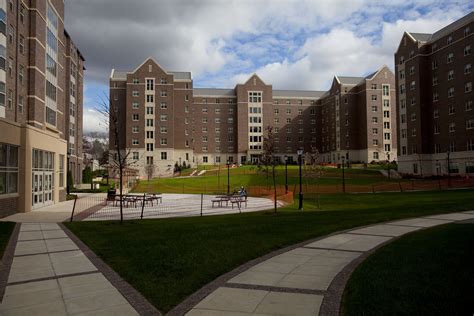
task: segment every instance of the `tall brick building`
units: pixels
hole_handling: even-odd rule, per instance
[[[275,90],[254,74],[244,83],[238,84],[232,89],[193,88],[191,72],[168,72],[150,57],[133,71],[112,70],[110,81],[110,97],[111,109],[116,109],[120,117],[120,147],[130,152],[130,158],[142,177],[146,176],[146,164],[152,164],[157,167],[156,174],[171,176],[174,164],[224,164],[229,160],[236,163],[257,162],[262,153],[264,132],[267,126],[272,126],[276,134],[276,152],[282,162],[286,155],[291,160],[297,160],[297,150],[302,149],[306,152],[318,150],[323,161],[341,163],[343,154],[348,161],[369,162],[396,158],[396,142],[393,118],[395,102],[393,74],[386,66],[367,77],[335,77],[330,91]],[[110,144],[114,144],[113,127],[110,132]]]
[[[0,0],[0,217],[17,212],[24,212],[64,200],[66,193],[67,152],[69,147],[71,171],[76,182],[80,182],[82,166],[82,100],[84,59],[64,29],[64,0],[29,1],[11,0]]]
[[[399,146],[399,172],[423,176],[474,173],[474,111],[472,86],[474,81],[472,70],[474,62],[474,12],[432,34],[425,34],[405,32],[395,55],[397,98]]]

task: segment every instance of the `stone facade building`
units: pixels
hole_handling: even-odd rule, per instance
[[[399,144],[399,172],[423,176],[455,174],[465,175],[474,173],[474,111],[472,86],[474,82],[472,67],[474,63],[474,12],[432,34],[425,34],[405,32],[395,55]]]
[[[323,162],[340,163],[343,155],[350,162],[369,162],[390,159],[395,160],[397,154],[394,115],[394,74],[386,66],[367,77],[335,77],[330,91],[275,90],[254,74],[244,83],[238,84],[232,89],[194,88],[191,72],[168,72],[150,57],[133,71],[112,70],[110,78],[110,107],[119,114],[119,139],[120,149],[128,151],[131,162],[140,172],[140,177],[146,177],[146,165],[156,166],[155,175],[168,176],[172,174],[174,165],[185,163],[190,165],[258,162],[262,153],[265,129],[271,125],[275,133],[277,158],[283,161],[286,155],[291,162],[297,160],[297,150],[301,149],[305,152],[318,151]],[[110,144],[115,144],[114,127],[110,131]]]
[[[17,212],[24,212],[66,199],[66,189],[67,153],[70,148],[71,170],[75,181],[79,182],[81,177],[82,163],[82,99],[84,59],[64,29],[64,0],[31,1],[21,0],[0,0],[0,217]]]

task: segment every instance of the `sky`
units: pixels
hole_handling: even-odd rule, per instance
[[[393,55],[404,32],[432,33],[474,10],[474,3],[470,0],[449,1],[435,0],[392,0],[388,1],[346,0],[184,0],[66,0],[65,27],[85,58],[84,103],[84,131],[105,131],[100,116],[94,109],[108,92],[108,80],[112,68],[123,70],[133,70],[148,57],[152,57],[168,71],[192,71],[194,87],[232,88],[237,83],[244,82],[255,72],[268,84],[272,84],[274,89],[327,90],[334,76],[364,76],[387,64],[393,71]]]

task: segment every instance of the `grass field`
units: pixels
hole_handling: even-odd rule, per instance
[[[346,288],[343,303],[343,315],[472,315],[474,311],[474,224],[449,224],[438,227],[410,234],[399,239],[385,246],[377,251],[361,264],[352,275]]]
[[[305,211],[296,211],[294,204],[275,215],[263,212],[216,216],[135,221],[127,221],[121,225],[117,222],[75,222],[65,224],[98,255],[160,310],[166,312],[178,304],[186,297],[217,277],[243,263],[272,251],[295,243],[341,230],[363,225],[390,220],[431,214],[474,209],[473,190],[401,193],[367,194],[334,194],[321,196],[320,204],[323,211],[307,211],[315,208],[314,200],[305,202]]]
[[[187,193],[206,192],[224,192],[227,187],[227,167],[222,167],[219,169],[208,170],[203,176],[153,179],[149,181],[145,180],[141,181],[134,191],[139,192]],[[272,180],[271,175],[267,177],[266,173],[258,170],[256,166],[244,166],[230,169],[230,186],[232,190],[241,186],[247,187],[252,186],[268,186],[272,185]],[[365,169],[361,169],[345,168],[345,180],[347,185],[369,185],[392,182],[396,183],[398,180],[389,180],[381,174],[378,170],[373,168]],[[342,183],[342,169],[325,167],[321,169],[322,173],[320,177],[313,177],[305,176],[305,172],[303,172],[303,184],[308,185],[331,186],[340,186]],[[288,168],[288,183],[291,189],[298,185],[299,181],[299,167],[291,164]],[[277,185],[285,185],[285,169],[283,165],[276,168],[276,179]]]
[[[12,232],[15,226],[15,222],[0,222],[0,259],[3,257],[3,253],[8,242],[10,238]]]

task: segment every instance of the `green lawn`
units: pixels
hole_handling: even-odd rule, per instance
[[[385,246],[377,251],[361,264],[352,275],[346,288],[343,303],[343,315],[474,315],[474,224],[449,224],[438,227],[410,234],[399,239]]]
[[[0,222],[0,261],[3,256],[4,251],[7,245],[10,238],[12,232],[15,226],[15,222]]]
[[[231,215],[135,221],[127,221],[121,225],[117,222],[74,222],[65,224],[99,256],[162,311],[166,312],[179,303],[186,297],[217,277],[243,263],[272,251],[295,243],[341,230],[362,225],[395,219],[462,210],[474,209],[473,190],[402,193],[370,194],[322,195],[319,203],[324,211],[307,211],[315,208],[316,202],[310,199],[305,202],[305,211],[296,211],[294,204],[275,215],[263,212]]]
[[[226,190],[227,186],[227,167],[215,168],[208,171],[203,175],[190,178],[167,178],[147,180],[142,180],[139,185],[135,188],[134,192],[143,192],[184,193],[213,192],[222,192]],[[230,169],[230,186],[232,190],[241,186],[268,186],[272,185],[272,180],[271,176],[267,177],[266,173],[258,170],[256,166],[245,166],[237,168]],[[370,185],[384,183],[389,183],[388,179],[375,169],[363,169],[345,168],[346,185]],[[303,185],[341,186],[342,182],[342,169],[324,167],[326,168],[322,168],[322,177],[308,177],[303,171]],[[299,167],[291,164],[288,168],[288,183],[291,189],[299,184]],[[285,170],[284,166],[278,166],[276,172],[276,179],[277,185],[285,185]],[[398,182],[399,180],[392,180],[389,182]]]

